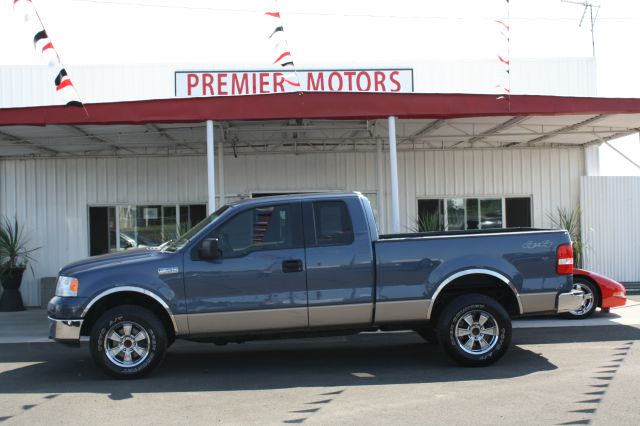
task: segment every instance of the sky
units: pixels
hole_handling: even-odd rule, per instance
[[[288,43],[298,67],[344,67],[362,65],[403,65],[441,60],[492,59],[506,47],[495,19],[508,22],[510,39],[508,46],[511,58],[540,58],[589,57],[593,55],[589,8],[580,27],[584,6],[560,0],[412,0],[277,0],[277,7],[281,13]],[[272,0],[32,0],[64,64],[108,64],[201,63],[263,67],[271,61],[271,48],[266,41],[264,11],[276,2]],[[640,58],[636,47],[640,42],[640,0],[593,0],[596,19],[594,28],[595,52],[597,63],[597,95],[605,97],[640,97]],[[12,0],[0,0],[0,66],[32,64],[41,64],[41,59],[34,51],[31,38],[13,12]],[[640,175],[640,170],[604,145],[601,149],[601,173]],[[640,141],[636,135],[613,143],[635,161],[640,164]]]

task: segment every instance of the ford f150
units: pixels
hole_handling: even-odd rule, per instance
[[[268,197],[242,201],[222,207],[178,239],[154,248],[144,248],[94,257],[61,268],[55,296],[49,303],[50,338],[63,343],[79,345],[81,336],[88,336],[92,357],[108,373],[121,379],[145,376],[162,362],[168,347],[178,338],[222,344],[257,339],[385,330],[415,330],[427,340],[437,340],[444,351],[457,362],[473,366],[490,364],[502,356],[511,342],[511,316],[567,312],[582,307],[582,292],[572,290],[573,254],[570,238],[565,231],[522,228],[379,235],[369,201],[359,193],[339,194],[334,193]]]

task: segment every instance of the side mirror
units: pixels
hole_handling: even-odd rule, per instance
[[[201,259],[206,260],[216,260],[222,258],[222,254],[219,248],[219,242],[217,238],[205,238],[202,242],[198,250],[198,253]]]

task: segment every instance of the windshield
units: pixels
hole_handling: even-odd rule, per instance
[[[159,247],[160,249],[166,251],[174,251],[179,250],[188,244],[191,239],[196,236],[199,232],[210,224],[214,222],[221,214],[229,208],[229,206],[225,205],[204,219],[184,234],[175,240],[168,241]]]

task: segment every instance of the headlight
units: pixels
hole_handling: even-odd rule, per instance
[[[58,279],[55,294],[56,296],[65,297],[73,297],[77,296],[78,289],[79,285],[79,280],[71,277],[59,276]]]

